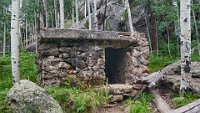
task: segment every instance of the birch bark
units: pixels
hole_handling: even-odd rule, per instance
[[[12,4],[11,25],[11,56],[12,72],[13,84],[16,84],[14,83],[19,82],[20,78],[19,62],[19,14],[20,4],[20,0],[12,0]]]
[[[72,24],[73,26],[75,21],[73,20],[75,20],[74,13],[74,0],[72,2]]]
[[[188,87],[189,89],[189,85],[191,77],[191,72],[190,74],[191,66],[191,15],[190,17],[191,11],[191,0],[181,0],[180,3],[180,20],[181,36],[180,34],[181,40],[181,75],[182,77],[180,89],[181,91],[185,91]]]
[[[78,4],[77,0],[75,0],[75,4],[76,16],[76,29],[78,29],[79,17],[78,8]]]
[[[90,5],[90,1],[88,0],[87,1],[88,12],[89,24],[89,30],[92,30],[92,26],[91,15]]]
[[[129,2],[130,1],[126,0],[125,3],[126,9],[127,7],[128,15],[129,23],[131,34],[132,37],[133,35],[134,30],[133,27],[132,18],[130,9]]]
[[[97,17],[97,11],[96,0],[93,0],[94,6],[94,30],[98,30]]]
[[[60,28],[63,29],[64,29],[64,1],[62,0],[60,0]]]

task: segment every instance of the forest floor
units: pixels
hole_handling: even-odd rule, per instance
[[[125,100],[124,102],[111,104],[106,104],[106,102],[109,97],[99,92],[81,90],[80,88],[74,88],[68,87],[58,88],[54,87],[46,89],[48,93],[54,97],[60,104],[64,111],[70,111],[70,113],[83,112],[87,113],[87,111],[94,113],[159,113],[157,108],[155,104],[153,94],[148,91],[144,91],[135,102],[130,99]],[[12,84],[11,67],[10,56],[2,57],[0,55],[0,113],[10,113],[11,111],[4,103],[5,98],[7,91],[11,88]],[[27,79],[37,83],[37,67],[35,64],[35,54],[30,52],[26,52],[20,52],[20,57],[21,63],[20,61],[22,79]],[[184,97],[179,97],[176,92],[171,91],[167,91],[166,89],[159,88],[158,92],[162,97],[170,106],[173,109],[180,107],[192,102],[198,98],[195,94],[191,93],[188,94]],[[179,58],[177,57],[161,56],[163,57],[151,57],[149,65],[150,72],[154,72],[159,70],[168,65],[176,61]],[[192,58],[193,61],[200,61],[200,59],[197,53],[195,53]]]

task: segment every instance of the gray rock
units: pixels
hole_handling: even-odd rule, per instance
[[[60,54],[63,58],[69,58],[70,57],[69,53],[64,53]]]
[[[40,55],[43,56],[59,56],[59,53],[58,48],[51,48],[47,50],[40,51]]]
[[[116,102],[124,100],[123,99],[123,95],[114,95],[110,98],[110,102]]]
[[[48,95],[44,89],[38,86],[34,83],[30,81],[26,80],[21,80],[20,82],[15,84],[9,91],[7,94],[6,99],[6,103],[9,103],[11,106],[13,113],[63,113],[61,108],[59,104],[50,96]]]
[[[47,50],[53,48],[57,48],[58,47],[56,43],[52,44],[53,43],[49,44],[44,44],[46,43],[39,45],[38,44],[38,49],[39,51],[43,50]]]
[[[76,67],[81,69],[85,69],[87,67],[86,63],[82,60],[79,59],[77,62],[77,66]]]
[[[192,62],[191,66],[193,67],[191,69],[192,77],[199,78],[200,78],[200,63],[198,62]]]

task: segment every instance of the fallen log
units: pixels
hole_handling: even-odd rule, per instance
[[[181,60],[178,61],[174,63],[169,65],[161,70],[160,70],[157,72],[153,73],[148,76],[144,77],[142,77],[140,81],[143,82],[150,84],[147,86],[150,87],[157,85],[155,84],[164,77],[168,75],[177,75],[175,74],[181,75],[181,66],[180,68],[181,64]],[[192,48],[192,55],[194,52],[196,48],[197,50],[198,45],[197,47]]]
[[[142,77],[141,80],[143,82],[145,82],[149,84],[148,87],[152,87],[153,86],[161,79],[167,75],[173,74],[179,71],[176,71],[180,69],[179,68],[181,62],[179,61],[178,61],[174,63],[170,65],[169,65],[161,70],[157,72],[153,73],[146,77]]]
[[[147,86],[148,85],[144,85],[141,90],[137,93],[133,100],[135,102],[143,92],[146,88]]]
[[[165,102],[166,101],[162,99],[162,98],[158,93],[158,92],[153,89],[151,91],[153,94],[155,98],[155,103],[157,107],[160,112],[161,113],[169,113],[167,112],[171,111],[171,109],[169,105]]]
[[[199,99],[194,102],[187,105],[174,110],[169,111],[168,113],[200,113],[200,99]]]

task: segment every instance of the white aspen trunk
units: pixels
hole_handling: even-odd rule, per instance
[[[23,39],[21,31],[21,26],[20,21],[22,20],[19,20],[19,33],[20,43],[21,49],[24,49],[23,46],[24,48],[23,43]],[[20,10],[21,11],[23,0],[20,0]],[[20,12],[20,16],[22,13]]]
[[[166,27],[167,33],[168,46],[168,51],[170,58],[171,56],[170,43],[170,41],[169,31],[168,27]]]
[[[181,0],[180,3],[180,19],[181,37],[181,77],[182,75],[180,90],[183,91],[187,90],[188,87],[189,89],[189,83],[191,79],[191,71],[190,73],[191,67],[191,18],[190,14],[191,12],[191,0]]]
[[[76,16],[76,29],[78,29],[79,19],[78,6],[77,0],[75,0],[75,4]]]
[[[128,13],[129,24],[131,33],[131,36],[133,36],[134,29],[133,28],[132,18],[130,9],[129,2],[130,1],[126,0],[125,3],[126,8]]]
[[[195,13],[193,9],[192,11],[192,14],[195,27],[195,30],[197,39],[198,47],[197,45],[198,49],[198,53],[200,56],[200,43],[198,29],[197,22],[195,17]]]
[[[22,7],[23,0],[20,0],[20,10]]]
[[[34,33],[34,43],[36,41],[37,35],[37,13],[35,11],[35,13],[34,26],[33,25]],[[52,18],[52,20],[53,20],[53,19]]]
[[[27,17],[26,19],[26,24],[25,22],[26,28],[25,26],[26,31],[25,42],[25,48],[28,44],[28,28],[27,21]]]
[[[84,15],[86,19],[87,16],[87,0],[84,0],[84,8],[85,6],[84,11]]]
[[[15,84],[15,83],[20,81],[20,77],[19,62],[19,15],[20,1],[18,0],[12,0],[12,4],[11,25],[11,58],[12,68],[12,72],[13,84]]]
[[[57,0],[54,0],[54,8],[55,20],[55,24],[56,26],[54,27],[58,28],[58,16],[57,11],[58,13],[57,8]]]
[[[152,56],[153,54],[153,52],[151,42],[151,38],[149,29],[149,25],[147,19],[147,15],[145,11],[145,17],[144,15],[145,19],[145,22],[147,31],[147,35],[149,42],[150,52]]]
[[[91,13],[90,6],[90,2],[91,1],[87,0],[88,13],[89,23],[89,30],[92,30],[92,25],[91,14],[90,11]]]
[[[73,26],[75,22],[74,19],[75,21],[74,12],[74,0],[72,2],[72,24]]]
[[[97,11],[96,0],[93,0],[94,4],[94,30],[98,30],[97,17]]]
[[[5,57],[6,53],[6,24],[4,22],[4,29],[3,42],[3,57]]]
[[[35,24],[34,28],[35,34],[35,41],[34,39],[35,43],[36,41],[35,50],[36,55],[38,53],[37,48],[37,38],[38,34],[37,27],[38,29],[37,18],[37,13],[35,13],[36,17],[35,18]]]
[[[32,44],[35,40],[35,26],[33,21],[32,30]]]
[[[63,29],[64,29],[64,1],[63,0],[59,0],[60,2],[60,28]]]

